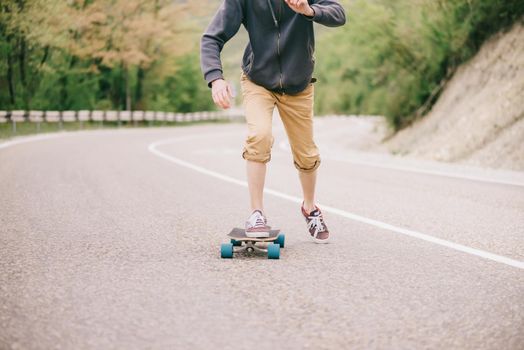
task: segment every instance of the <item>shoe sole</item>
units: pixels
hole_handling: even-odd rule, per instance
[[[314,243],[319,244],[326,244],[330,243],[330,237],[329,237],[326,239],[318,239],[310,235],[310,238]]]

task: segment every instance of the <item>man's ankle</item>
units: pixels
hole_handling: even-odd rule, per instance
[[[316,206],[314,202],[306,202],[304,201],[302,205],[302,206],[304,210],[308,214],[315,210],[316,208]]]

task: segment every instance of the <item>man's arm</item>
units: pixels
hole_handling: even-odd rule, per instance
[[[206,30],[201,40],[201,68],[205,78],[210,88],[212,82],[218,79],[223,79],[223,72],[220,58],[220,54],[226,42],[234,36],[238,31],[243,20],[243,0],[224,0],[212,21]]]
[[[344,9],[337,0],[312,0],[310,6],[307,0],[285,0],[288,5],[295,11],[304,15],[306,19],[313,21],[326,26],[333,27],[341,26],[345,24],[346,18]]]

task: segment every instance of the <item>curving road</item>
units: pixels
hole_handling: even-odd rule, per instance
[[[334,239],[328,246],[310,243],[299,211],[300,189],[281,125],[275,125],[275,148],[268,172],[266,205],[270,223],[286,231],[287,241],[279,261],[271,261],[260,255],[221,260],[218,247],[231,227],[241,225],[248,214],[243,161],[240,155],[245,126],[240,124],[194,126],[181,128],[68,133],[0,145],[0,349],[100,349],[125,348],[208,349],[212,348],[303,349],[376,348],[387,349],[524,349],[524,182],[521,175],[496,172],[497,177],[486,178],[485,171],[411,161],[407,163],[386,156],[344,152],[338,140],[341,132],[328,121],[317,123],[317,133],[323,159],[317,192]]]

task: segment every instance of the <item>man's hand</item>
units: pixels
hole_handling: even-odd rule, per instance
[[[212,97],[214,102],[217,106],[221,108],[226,109],[230,108],[231,104],[231,100],[234,96],[232,88],[229,83],[222,79],[218,79],[212,82]]]
[[[313,17],[315,13],[314,11],[309,5],[307,0],[285,0],[286,4],[294,11],[301,14],[305,15],[309,17]]]

